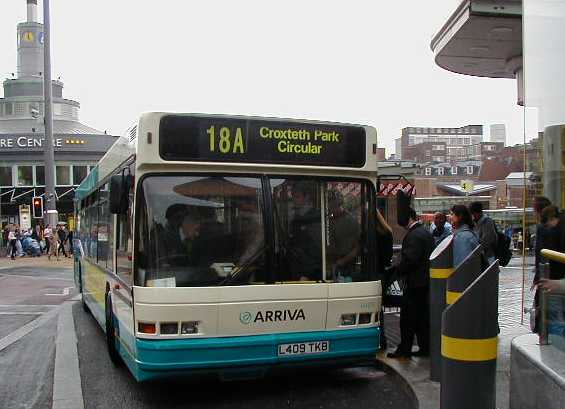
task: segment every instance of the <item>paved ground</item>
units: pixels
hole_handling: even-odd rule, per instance
[[[1,258],[0,264],[0,406],[4,409],[19,408],[51,408],[55,354],[55,339],[57,332],[57,313],[60,304],[75,294],[69,260],[46,264],[45,260],[26,258],[12,260]]]

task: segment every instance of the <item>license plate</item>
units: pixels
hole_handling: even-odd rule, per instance
[[[329,352],[329,341],[314,341],[310,342],[297,343],[283,344],[278,345],[278,356],[298,355],[313,354],[325,353]]]

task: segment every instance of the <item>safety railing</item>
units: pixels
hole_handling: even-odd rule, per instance
[[[540,316],[539,317],[540,343],[546,344],[548,343],[565,352],[565,278],[553,280],[549,278],[558,274],[551,274],[552,269],[559,271],[565,270],[565,259],[565,253],[558,252],[553,250],[543,249],[541,252],[542,257],[551,262],[543,267],[543,272],[541,281],[539,285],[540,290],[539,299]]]

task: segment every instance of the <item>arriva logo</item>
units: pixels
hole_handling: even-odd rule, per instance
[[[241,323],[246,325],[250,323],[252,321],[253,317],[251,313],[249,312],[242,312],[240,315],[240,321]]]
[[[239,318],[241,323],[247,325],[253,322],[263,322],[261,323],[270,322],[277,322],[290,321],[305,320],[305,314],[303,309],[298,309],[290,310],[273,310],[259,311],[254,315],[250,312],[241,312]]]

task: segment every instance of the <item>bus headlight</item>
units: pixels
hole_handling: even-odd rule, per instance
[[[178,333],[178,323],[174,322],[164,322],[160,323],[160,334],[165,335],[177,335]]]
[[[181,325],[181,335],[195,334],[199,332],[198,327],[198,326],[200,322],[198,321],[190,321],[186,322],[182,322]]]

